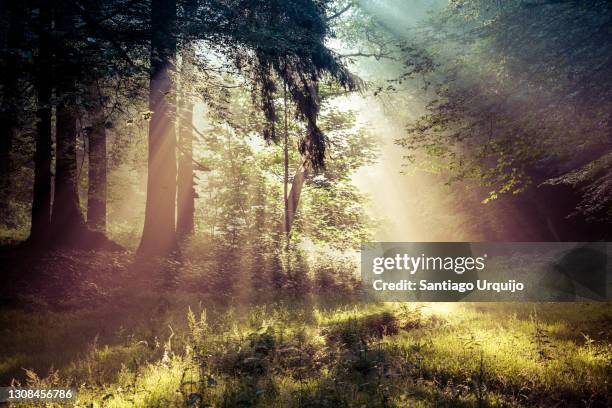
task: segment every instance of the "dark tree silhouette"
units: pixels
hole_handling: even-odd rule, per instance
[[[4,217],[7,215],[12,163],[10,154],[19,123],[18,99],[19,95],[19,79],[21,64],[19,52],[23,45],[25,12],[22,2],[15,0],[8,0],[6,4],[6,16],[8,23],[5,45],[6,52],[1,54],[3,58],[2,71],[2,109],[0,109],[0,216]]]
[[[52,91],[52,81],[50,68],[51,60],[51,40],[50,36],[52,24],[52,14],[51,1],[43,0],[40,4],[39,18],[37,23],[38,45],[38,57],[36,61],[35,74],[36,101],[37,105],[34,166],[34,182],[32,204],[32,217],[29,241],[37,244],[45,242],[50,223],[51,207],[51,197],[52,131],[51,127],[52,115],[51,101]]]
[[[51,220],[51,235],[56,243],[66,242],[72,239],[79,239],[78,236],[84,233],[86,229],[84,217],[80,207],[76,176],[77,176],[77,155],[76,151],[77,129],[77,104],[76,93],[78,65],[67,34],[75,30],[75,5],[71,2],[60,2],[55,5],[54,14],[55,18],[56,36],[64,39],[56,42],[54,49],[56,90],[59,100],[56,109],[56,166],[53,205]]]

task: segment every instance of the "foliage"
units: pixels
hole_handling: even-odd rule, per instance
[[[609,148],[611,78],[610,73],[610,43],[606,38],[612,15],[609,2],[599,1],[585,5],[574,2],[500,2],[452,1],[446,9],[434,16],[415,41],[417,47],[430,55],[434,63],[422,66],[407,53],[407,76],[422,74],[426,78],[424,84],[432,94],[426,113],[408,127],[408,135],[397,142],[409,150],[411,162],[431,170],[445,174],[449,181],[472,180],[490,189],[485,203],[506,193],[519,194],[530,186],[567,175],[605,155]],[[598,194],[606,194],[596,179],[586,180],[579,186],[585,195],[578,212],[609,220],[607,209],[594,204],[588,194],[599,188]]]
[[[222,117],[210,111],[206,117],[210,127],[200,134],[196,143],[194,159],[210,171],[197,171],[201,182],[198,188],[197,212],[201,215],[198,227],[199,234],[218,241],[218,245],[236,249],[253,246],[261,249],[255,252],[274,253],[283,219],[283,175],[284,171],[283,148],[280,144],[263,145],[258,139],[258,132],[263,131],[247,95],[241,91],[232,91]],[[320,127],[328,135],[330,148],[326,160],[326,169],[309,173],[298,207],[292,239],[296,244],[301,240],[310,240],[324,246],[329,245],[338,249],[357,248],[368,236],[373,224],[365,212],[366,199],[352,183],[351,176],[360,168],[373,162],[377,152],[377,140],[367,129],[356,125],[354,112],[325,107],[320,114]],[[290,115],[294,105],[290,105],[287,112],[289,153],[289,183],[293,182],[293,175],[306,159],[299,154],[297,147],[305,131],[304,126]]]
[[[0,319],[11,334],[0,341],[2,350],[12,347],[12,358],[0,360],[0,374],[17,373],[21,384],[32,386],[72,386],[78,388],[77,406],[131,407],[182,406],[196,400],[203,406],[238,406],[294,407],[335,405],[342,406],[387,406],[411,404],[417,406],[544,406],[554,400],[579,405],[586,401],[594,407],[610,404],[606,383],[611,350],[606,329],[610,324],[609,307],[604,304],[506,304],[502,307],[492,304],[356,304],[352,301],[328,306],[316,301],[308,306],[294,300],[251,304],[243,311],[221,307],[199,293],[190,292],[192,285],[182,284],[162,300],[150,291],[128,289],[136,301],[123,303],[123,313],[116,313],[116,302],[125,296],[124,288],[113,287],[123,279],[117,278],[102,289],[111,294],[108,302],[74,311],[2,312]],[[37,349],[44,332],[48,348]],[[72,353],[58,353],[69,341]],[[18,367],[36,364],[37,368],[23,372]],[[199,275],[199,279],[210,282],[210,275]]]

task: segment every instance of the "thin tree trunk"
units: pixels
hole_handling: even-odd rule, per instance
[[[297,170],[293,179],[291,189],[286,197],[285,216],[283,224],[283,231],[289,236],[300,199],[302,189],[311,167],[311,163],[309,158],[305,157],[301,166]],[[318,103],[320,104],[320,100],[318,96],[318,83],[317,86],[312,90],[317,96]],[[286,175],[288,171],[287,165],[288,161],[286,157],[285,162],[286,167],[285,171]],[[287,185],[287,179],[284,184]],[[310,143],[308,140],[306,143]],[[308,148],[305,149],[307,152]]]
[[[192,234],[194,230],[194,221],[195,201],[196,193],[194,187],[193,140],[193,105],[187,88],[189,81],[185,81],[181,101],[179,105],[178,171],[177,182],[177,234],[179,238],[184,238]],[[187,47],[187,51],[183,57],[183,66],[182,73],[188,76],[191,72],[192,63],[191,60],[196,56],[193,48],[191,45]]]
[[[51,126],[52,114],[51,104],[52,86],[52,78],[50,72],[51,50],[50,35],[52,16],[50,1],[43,1],[40,8],[39,37],[39,54],[36,63],[36,79],[35,83],[37,96],[37,116],[34,163],[34,182],[32,206],[32,216],[30,236],[29,241],[34,242],[44,242],[49,229],[51,210],[51,178],[52,130]]]
[[[87,224],[90,229],[104,233],[106,230],[107,170],[107,155],[106,136],[105,119],[103,107],[100,101],[100,96],[96,86],[92,86],[92,106],[90,111],[91,129],[88,139],[89,154],[88,169],[88,190],[87,213]]]
[[[176,40],[174,33],[176,18],[176,0],[153,0],[151,7],[151,66],[149,100],[149,109],[153,112],[149,125],[148,169],[147,192],[144,228],[139,250],[140,254],[165,255],[176,249],[175,215],[176,211],[176,133],[175,128],[176,98],[170,74],[173,69],[172,61],[176,51]]]
[[[288,115],[287,106],[287,86],[285,81],[284,86],[283,103],[284,101],[284,184],[283,192],[284,202],[284,220],[283,224],[287,247],[289,247],[290,239],[290,230],[291,228],[289,220],[288,182],[289,178],[289,166],[288,143],[288,120],[287,113]]]

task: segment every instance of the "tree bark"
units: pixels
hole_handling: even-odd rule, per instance
[[[170,74],[173,69],[173,61],[176,51],[176,39],[174,34],[176,19],[176,0],[153,0],[151,7],[151,63],[149,101],[149,108],[152,113],[149,125],[148,168],[147,193],[144,228],[139,250],[139,254],[160,255],[167,255],[176,249],[176,233],[175,229],[177,176],[176,157],[176,133],[175,129],[176,97]]]
[[[10,182],[13,170],[13,164],[11,153],[18,126],[18,116],[19,96],[18,88],[20,61],[17,50],[22,46],[23,39],[24,11],[20,2],[16,0],[8,0],[6,6],[9,22],[6,43],[6,47],[9,51],[4,63],[5,67],[2,77],[3,86],[2,99],[2,105],[0,109],[0,220],[7,220],[11,188]]]
[[[283,232],[287,234],[290,233],[300,199],[302,189],[309,172],[309,163],[305,160],[297,171],[296,171],[291,188],[286,200],[286,208],[285,219],[283,223]]]
[[[284,144],[283,148],[284,158],[284,177],[283,186],[284,208],[284,215],[283,230],[285,234],[286,244],[287,248],[289,247],[290,239],[290,233],[291,225],[289,221],[289,200],[288,191],[289,169],[288,139],[288,120],[287,113],[288,115],[287,104],[287,85],[285,81],[284,86],[283,102],[284,104]]]
[[[100,96],[97,87],[92,87],[92,103],[90,111],[91,130],[88,137],[88,151],[89,155],[88,168],[88,190],[87,213],[87,224],[90,229],[105,233],[106,229],[107,171],[107,156],[106,133],[104,109],[99,99]]]
[[[56,50],[56,64],[55,69],[56,91],[59,101],[56,108],[56,165],[53,208],[51,219],[51,227],[54,244],[78,242],[82,239],[82,234],[88,232],[80,206],[78,193],[77,178],[77,157],[76,150],[77,128],[76,81],[75,73],[78,68],[69,63],[69,52],[67,44],[59,44]],[[57,31],[66,33],[71,31],[74,27],[74,18],[69,2],[61,6],[57,6],[55,18]]]
[[[196,194],[194,186],[193,143],[193,103],[190,97],[188,87],[189,79],[183,82],[181,102],[179,106],[178,170],[177,181],[177,234],[179,238],[184,238],[192,234],[194,230],[194,220],[195,202]],[[183,67],[182,71],[183,75],[189,76],[192,71],[192,59],[196,56],[193,47],[189,45],[183,57]]]
[[[43,1],[40,8],[39,25],[39,53],[36,63],[36,78],[35,82],[37,98],[37,115],[34,166],[34,181],[32,205],[32,220],[29,241],[34,242],[44,242],[50,226],[51,204],[51,168],[52,130],[51,126],[52,114],[51,102],[52,90],[52,79],[49,68],[51,60],[51,47],[50,36],[52,16],[50,1]]]
[[[66,237],[66,231],[75,232],[84,228],[85,224],[79,201],[77,184],[76,180],[77,168],[76,139],[77,129],[76,116],[71,105],[68,101],[63,101],[58,104],[56,112],[56,166],[53,208],[51,223],[54,235]]]

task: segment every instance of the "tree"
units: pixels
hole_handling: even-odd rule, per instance
[[[268,121],[263,137],[269,140],[276,140],[275,124],[276,118],[273,100],[276,88],[272,78],[274,72],[281,76],[298,108],[297,112],[307,123],[307,142],[302,143],[301,148],[315,167],[323,166],[325,147],[325,137],[316,124],[318,101],[314,91],[319,78],[324,74],[329,74],[343,85],[352,86],[352,78],[323,44],[328,33],[324,5],[307,0],[295,0],[291,2],[253,2],[238,0],[227,5],[212,3],[203,8],[203,13],[190,18],[191,24],[185,31],[197,38],[211,38],[219,41],[215,47],[225,44],[224,55],[238,66],[252,71],[253,89],[259,92],[262,109]],[[176,93],[169,74],[175,57],[177,44],[176,31],[177,10],[175,2],[153,1],[151,11],[151,29],[152,37],[150,107],[152,112],[149,133],[149,168],[144,232],[140,247],[140,253],[165,255],[176,246],[175,217],[176,171],[175,154],[176,140],[174,129]],[[270,30],[261,32],[262,23]]]
[[[93,84],[90,88],[91,98],[90,96],[91,105],[89,109],[90,123],[87,134],[88,146],[88,189],[87,212],[87,224],[90,229],[102,232],[106,232],[107,192],[107,156],[106,119],[103,105],[101,100],[102,96],[97,85]]]
[[[24,6],[21,2],[14,0],[8,0],[6,6],[5,15],[8,25],[6,36],[5,52],[2,56],[2,102],[0,112],[0,215],[4,219],[7,215],[10,185],[12,170],[11,149],[18,130],[19,120],[19,73],[22,66],[21,59],[21,49],[23,48],[25,24],[25,13]]]
[[[31,227],[29,241],[36,244],[46,243],[49,231],[51,211],[51,177],[52,151],[52,114],[51,99],[52,93],[51,62],[51,51],[52,7],[50,0],[43,0],[40,4],[39,18],[36,24],[36,31],[38,35],[38,55],[35,65],[34,83],[36,91],[36,121],[33,194],[32,203]]]
[[[194,136],[193,123],[193,87],[191,82],[194,78],[195,44],[189,42],[183,45],[181,56],[181,93],[178,112],[179,120],[178,149],[177,188],[177,221],[176,228],[178,237],[183,238],[192,234],[194,230],[194,217],[196,193],[194,187],[193,140]],[[196,12],[197,2],[192,0],[187,2],[182,9],[185,16],[189,16]]]
[[[176,134],[175,130],[176,110],[176,90],[171,77],[174,66],[177,43],[175,32],[176,28],[177,6],[176,1],[153,0],[151,4],[151,41],[149,107],[151,114],[149,129],[147,196],[145,214],[145,223],[139,250],[140,254],[150,254],[165,255],[176,249],[176,232],[175,228],[176,206],[176,177],[177,173],[176,156]]]
[[[607,28],[612,20],[612,9],[607,1],[596,1],[585,7],[575,2],[485,2],[468,0],[451,3],[421,30],[421,37],[412,47],[404,49],[407,63],[405,79],[416,74],[426,79],[422,84],[429,90],[427,112],[407,127],[407,135],[397,143],[409,150],[412,164],[425,169],[434,169],[450,182],[471,182],[484,192],[483,203],[490,203],[506,195],[518,195],[522,211],[533,212],[533,202],[543,201],[554,202],[559,212],[540,225],[549,232],[548,239],[599,239],[606,234],[605,227],[584,225],[588,218],[610,223],[609,212],[595,203],[611,191],[604,175],[612,145],[610,141],[610,104],[612,87]]]
[[[77,175],[77,154],[76,150],[77,130],[77,85],[78,71],[77,60],[72,53],[72,45],[69,37],[64,36],[74,30],[76,21],[75,6],[71,1],[57,3],[54,11],[56,32],[58,37],[63,38],[63,41],[57,41],[54,48],[56,92],[60,98],[56,108],[56,160],[55,183],[51,221],[51,235],[56,243],[66,243],[72,240],[82,240],[82,234],[86,231],[85,220],[80,206],[76,175]]]
[[[329,137],[330,151],[326,163],[326,168],[322,171],[302,173],[303,165],[299,169],[293,182],[293,189],[300,188],[300,180],[304,177],[300,210],[294,215],[296,231],[316,243],[341,250],[357,250],[363,242],[368,241],[370,228],[374,221],[366,214],[365,207],[367,199],[364,195],[353,183],[351,178],[358,169],[374,162],[378,151],[378,140],[367,129],[356,125],[356,114],[352,111],[340,111],[330,104],[329,96],[322,92],[323,107],[320,116],[321,128]]]
[[[137,3],[134,9],[125,7],[127,3],[122,0],[97,2],[68,0],[60,2],[41,1],[38,22],[33,24],[38,54],[33,65],[34,81],[37,97],[37,121],[34,188],[32,208],[32,224],[30,242],[43,245],[84,246],[114,245],[102,234],[94,232],[87,227],[79,200],[77,158],[77,136],[88,137],[91,155],[88,211],[89,225],[104,232],[105,215],[106,163],[105,127],[110,122],[105,110],[104,86],[112,84],[119,77],[130,79],[141,72],[122,46],[126,41],[131,44],[130,53],[137,55],[142,38],[131,24],[140,25]],[[53,103],[55,107],[55,188],[53,194],[53,207],[51,211],[50,171],[51,161],[51,129]],[[116,97],[109,111],[116,111],[121,98]],[[124,85],[117,85],[114,93],[129,92]],[[85,127],[85,115],[92,124]]]
[[[146,67],[149,80],[149,135],[148,189],[141,252],[151,254],[166,254],[176,247],[176,231],[184,235],[192,229],[193,185],[193,153],[191,149],[190,98],[181,98],[184,108],[178,117],[174,66],[177,56],[183,54],[186,68],[192,58],[197,69],[214,70],[202,56],[194,57],[194,44],[205,44],[217,52],[224,67],[247,79],[253,97],[264,113],[266,125],[262,134],[267,141],[277,141],[274,100],[277,96],[275,78],[280,78],[296,107],[296,115],[307,123],[300,149],[315,169],[323,166],[326,144],[325,136],[317,126],[318,103],[316,89],[320,80],[336,81],[349,88],[354,83],[351,76],[324,43],[330,32],[326,20],[328,3],[309,0],[275,1],[234,0],[226,3],[204,1],[188,1],[177,16],[178,2],[135,0],[71,0],[48,2],[42,0],[35,3],[24,2],[24,15],[2,8],[2,18],[9,22],[8,31],[23,25],[26,42],[12,50],[8,45],[8,36],[2,38],[4,55],[24,57],[33,75],[29,78],[25,69],[20,71],[18,80],[34,87],[35,97],[20,92],[17,104],[2,104],[30,108],[35,98],[36,134],[31,240],[71,246],[89,245],[100,238],[87,227],[104,229],[105,153],[105,128],[113,126],[112,119],[125,114],[122,108],[131,104],[131,87],[138,87]],[[88,150],[83,161],[89,163],[88,210],[87,225],[79,198],[80,173],[77,161],[81,137]],[[181,177],[177,177],[175,122],[182,116],[179,137],[185,152],[178,157]],[[55,123],[55,186],[51,193],[51,147],[52,123]],[[27,55],[31,49],[35,57],[31,62]],[[177,219],[176,202],[181,209]]]
[[[143,21],[143,9],[147,2],[128,0],[86,0],[80,2],[79,17],[82,22],[84,41],[79,59],[90,65],[88,70],[79,72],[79,82],[88,86],[82,86],[79,95],[85,109],[80,113],[87,117],[88,125],[81,128],[86,140],[88,164],[87,226],[93,231],[106,232],[107,216],[107,175],[108,169],[107,132],[114,127],[114,121],[126,114],[126,110],[135,105],[135,101],[143,99],[144,91],[139,87],[148,68],[143,53],[147,40],[143,32],[148,32]]]

